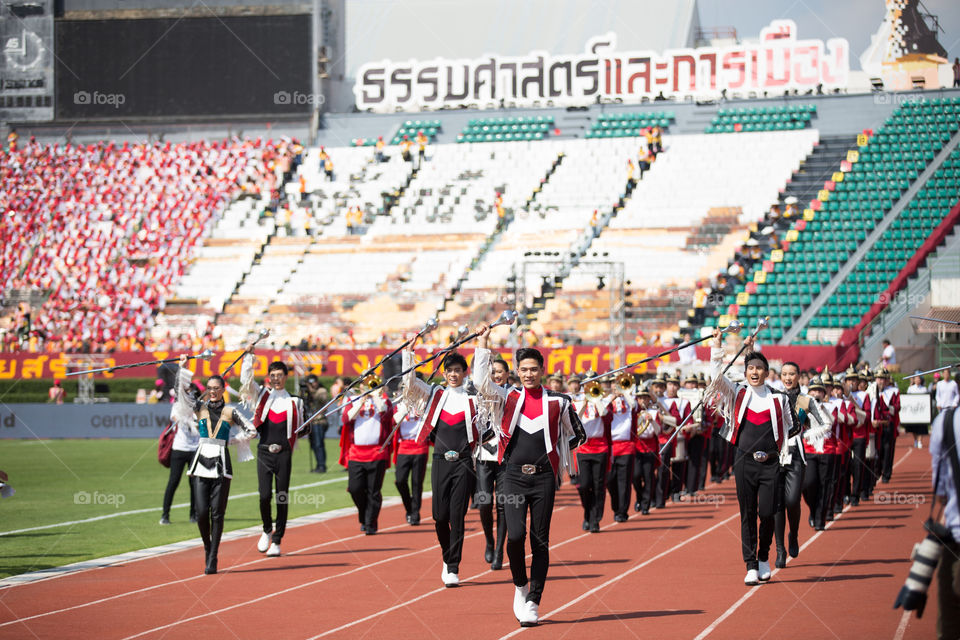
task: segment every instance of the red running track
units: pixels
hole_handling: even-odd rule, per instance
[[[892,483],[878,486],[874,501],[845,511],[821,534],[808,529],[804,507],[800,554],[766,584],[751,589],[742,584],[744,568],[739,556],[739,523],[733,481],[711,487],[700,501],[675,504],[617,525],[608,520],[600,534],[583,533],[577,493],[567,484],[559,491],[552,529],[550,572],[540,609],[542,621],[538,628],[520,629],[512,614],[512,585],[508,568],[493,573],[482,561],[483,544],[476,512],[469,512],[460,588],[444,589],[440,580],[441,560],[432,526],[403,525],[400,507],[385,508],[377,536],[359,535],[355,516],[288,529],[281,558],[267,558],[255,550],[256,536],[222,544],[219,575],[203,576],[202,551],[196,549],[0,590],[0,638],[171,638],[186,635],[214,638],[442,638],[563,637],[728,638],[931,638],[934,634],[937,596],[933,585],[926,615],[919,620],[891,607],[909,568],[912,545],[923,537],[921,526],[928,509],[930,478],[927,450],[909,449],[901,437]]]

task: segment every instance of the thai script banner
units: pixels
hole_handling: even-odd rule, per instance
[[[798,40],[796,24],[791,20],[775,20],[762,30],[758,41],[719,47],[673,49],[661,53],[650,51],[617,52],[614,32],[588,40],[583,54],[555,55],[536,50],[525,56],[486,55],[475,59],[444,59],[370,62],[359,67],[354,90],[357,109],[380,112],[413,111],[469,106],[492,107],[504,101],[518,107],[571,106],[588,105],[599,100],[639,103],[643,97],[651,99],[662,93],[666,97],[718,97],[723,91],[779,94],[787,90],[846,87],[849,75],[849,45],[847,39]]]

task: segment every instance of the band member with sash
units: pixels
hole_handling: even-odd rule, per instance
[[[476,464],[477,480],[477,488],[475,500],[486,542],[484,560],[490,564],[492,570],[501,570],[507,532],[503,502],[500,498],[500,479],[501,471],[498,459],[498,443],[494,437],[481,444]],[[503,403],[499,398],[493,399],[478,396],[476,400],[478,404],[478,414],[477,423],[482,429],[482,434],[496,427],[492,422],[491,416],[498,415]],[[504,389],[508,389],[509,366],[503,358],[498,358],[492,363],[490,376],[493,383]],[[496,530],[494,534],[494,508],[496,512]]]
[[[852,442],[852,431],[856,422],[855,405],[846,393],[846,385],[841,376],[833,376],[833,386],[830,394],[840,399],[841,405],[841,421],[836,448],[836,482],[833,495],[832,512],[834,516],[842,512],[845,501],[848,499],[849,491],[847,479],[849,471],[849,453]]]
[[[574,408],[582,424],[585,433],[586,441],[575,451],[578,471],[578,490],[584,514],[582,527],[584,531],[599,532],[604,509],[606,480],[611,468],[611,451],[613,447],[611,431],[612,415],[611,401],[602,395],[597,382],[588,383],[591,394],[582,393],[571,396]]]
[[[633,482],[633,469],[635,458],[635,444],[638,407],[633,391],[635,384],[624,390],[618,382],[616,386],[618,391],[609,398],[611,445],[610,453],[611,459],[607,485],[615,522],[621,523],[627,521],[630,504],[630,495]]]
[[[466,515],[470,499],[475,487],[474,456],[481,436],[476,425],[477,407],[476,398],[468,393],[465,385],[468,369],[466,359],[456,351],[448,353],[443,359],[442,368],[446,387],[431,385],[415,377],[413,370],[414,361],[413,342],[403,351],[403,370],[412,369],[403,377],[402,392],[405,402],[424,415],[414,440],[422,445],[430,441],[435,445],[431,476],[433,496],[432,511],[437,538],[442,552],[443,566],[440,577],[447,588],[459,586],[459,566],[462,555]]]
[[[705,441],[701,411],[699,415],[695,415],[684,429],[691,427],[687,431],[688,437],[686,443],[686,447],[688,459],[684,479],[685,494],[692,496],[700,489],[701,481],[701,464],[704,458]],[[691,373],[683,380],[683,389],[698,390],[699,382],[697,376]],[[699,396],[696,400],[688,399],[689,403],[699,403]]]
[[[836,468],[835,461],[836,442],[840,429],[842,406],[839,399],[829,397],[827,393],[832,387],[832,378],[827,370],[821,376],[812,379],[808,387],[808,393],[816,402],[824,421],[829,427],[821,439],[814,441],[804,439],[803,447],[806,465],[802,493],[810,511],[809,522],[811,527],[819,531],[824,529],[827,520],[832,518],[832,498],[834,494]]]
[[[658,404],[648,383],[637,396],[638,410],[635,444],[636,449],[633,482],[636,495],[635,510],[646,516],[655,500],[656,475],[658,462],[659,436],[661,429],[661,418]]]
[[[482,397],[501,397],[504,402],[499,422],[499,460],[501,464],[505,515],[508,529],[507,550],[515,590],[513,602],[514,614],[522,626],[533,626],[539,623],[539,606],[549,566],[549,534],[558,474],[571,468],[571,452],[585,441],[584,430],[568,396],[545,390],[541,384],[544,360],[541,352],[531,348],[521,348],[516,352],[515,361],[522,388],[505,390],[492,383],[489,377],[491,355],[487,325],[478,329],[480,341],[475,353],[473,381]],[[529,512],[532,561],[528,580],[525,557],[525,544]]]
[[[876,370],[876,377],[879,402],[882,408],[881,412],[883,416],[879,421],[880,433],[880,448],[879,452],[880,464],[880,475],[883,482],[889,483],[892,473],[896,437],[897,439],[900,423],[900,396],[898,387],[892,383],[890,373],[882,366]]]
[[[872,412],[870,398],[862,388],[862,375],[851,365],[848,371],[845,381],[849,380],[849,395],[855,406],[854,410],[858,422],[853,426],[851,449],[851,504],[857,506],[861,499],[867,500],[865,478],[872,473],[866,455],[867,445],[872,429],[870,417]]]
[[[309,428],[299,429],[303,422],[303,404],[299,397],[291,396],[285,388],[288,372],[287,365],[279,360],[268,364],[266,385],[261,386],[254,379],[254,345],[250,344],[241,364],[241,386],[240,393],[244,406],[253,411],[253,425],[259,436],[257,459],[259,501],[263,530],[257,546],[258,550],[272,556],[280,556],[280,544],[285,531],[288,512],[289,489],[292,465],[292,451],[298,438],[309,435]],[[277,507],[275,523],[271,517],[271,503],[275,487]]]
[[[867,434],[865,457],[867,462],[864,472],[862,481],[864,500],[870,500],[879,477],[879,470],[880,458],[879,454],[880,440],[880,427],[877,422],[885,416],[885,410],[881,407],[882,401],[878,393],[873,371],[866,365],[860,372],[859,389],[864,392],[866,398],[865,405],[869,404],[870,410],[866,411],[869,421],[869,427]]]
[[[405,509],[407,523],[415,526],[420,524],[420,512],[425,474],[427,467],[429,448],[429,443],[417,443],[416,436],[422,417],[401,401],[396,403],[393,418],[395,427],[392,448],[395,467],[395,484]]]
[[[688,435],[691,425],[688,419],[681,433],[677,435],[668,451],[664,453],[664,458],[661,462],[657,501],[659,507],[663,504],[668,493],[674,502],[679,501],[687,458],[686,447]],[[664,429],[661,433],[661,439],[666,443],[674,429],[684,421],[693,409],[687,400],[678,396],[680,382],[675,374],[668,374],[664,379],[665,392],[659,401],[664,414]]]
[[[745,356],[744,383],[734,383],[723,374],[723,351],[720,330],[715,329],[711,353],[713,380],[706,390],[706,397],[715,403],[725,422],[721,430],[722,436],[735,447],[734,472],[741,519],[741,549],[747,572],[743,582],[751,586],[770,579],[769,549],[773,539],[776,507],[776,490],[779,467],[788,457],[789,435],[794,429],[790,408],[785,396],[770,389],[765,383],[770,365],[760,352],[748,351]],[[755,342],[751,336],[745,341],[748,348]]]
[[[224,519],[232,476],[232,463],[226,444],[237,444],[240,462],[253,460],[248,441],[256,434],[254,430],[235,408],[224,403],[225,382],[221,376],[215,375],[208,379],[204,396],[209,398],[191,398],[189,393],[193,372],[187,368],[188,355],[181,355],[179,362],[176,401],[172,410],[180,424],[188,424],[200,434],[199,446],[188,469],[197,499],[197,522],[205,552],[205,574],[217,574],[218,551],[224,525]]]
[[[361,531],[368,535],[377,534],[382,500],[382,488],[386,471],[390,462],[390,437],[394,424],[394,410],[392,404],[383,391],[370,394],[361,399],[350,401],[343,410],[342,420],[340,464],[346,468],[348,473],[348,492],[357,508]],[[369,390],[374,382],[365,380],[357,386],[360,394]]]
[[[778,569],[786,566],[787,554],[794,558],[799,556],[799,527],[805,463],[804,443],[809,442],[814,449],[822,448],[822,440],[829,426],[825,424],[817,403],[811,396],[802,393],[799,384],[800,368],[795,362],[785,362],[781,368],[781,378],[795,425],[800,430],[789,438],[788,461],[781,466],[777,492],[778,500],[775,522],[775,538],[777,554],[775,564]],[[785,536],[789,524],[789,532],[786,545]]]

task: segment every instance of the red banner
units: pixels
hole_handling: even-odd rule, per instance
[[[303,375],[307,373],[330,376],[357,376],[390,352],[386,349],[363,349],[308,352],[257,351],[255,371],[258,377],[265,375],[268,364],[274,360],[282,360]],[[608,348],[597,346],[576,346],[549,350],[541,349],[545,358],[546,372],[568,374],[590,370],[603,372],[630,363],[638,362],[667,348],[659,346],[627,347],[625,364],[611,360]],[[0,355],[0,380],[51,378],[63,378],[68,371],[77,371],[77,366],[67,367],[68,362],[78,363],[84,357],[74,354],[51,354],[9,353]],[[771,346],[764,347],[764,353],[773,361],[795,360],[802,368],[821,367],[826,364],[833,369],[839,353],[835,346]],[[115,366],[174,357],[179,354],[164,351],[148,352],[121,352],[96,356],[97,362],[91,362],[82,368],[95,368]],[[240,355],[241,350],[217,354],[210,360],[191,361],[191,367],[201,376],[209,376],[222,371]],[[149,377],[156,375],[156,365],[93,374],[98,378]],[[642,374],[656,371],[658,364],[678,360],[675,353],[638,366],[633,372]],[[703,362],[709,359],[709,347],[696,347],[697,358]],[[443,358],[439,358],[419,369],[426,374],[431,374]],[[434,352],[419,348],[416,353],[418,359],[424,359]],[[513,353],[509,350],[498,350],[512,366]],[[470,348],[460,351],[471,364],[474,351]],[[239,375],[239,364],[231,374]]]

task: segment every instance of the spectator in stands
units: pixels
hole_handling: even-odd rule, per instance
[[[627,179],[625,195],[630,196],[636,184],[635,173],[635,168],[632,159],[628,159],[627,166]]]
[[[936,385],[936,403],[938,411],[943,411],[949,408],[956,408],[960,402],[960,392],[956,381],[951,379],[950,369],[943,371],[943,376]]]
[[[54,379],[53,386],[48,391],[48,402],[59,404],[63,404],[66,397],[66,392],[60,384],[59,379]]]
[[[416,142],[418,146],[418,168],[421,167],[425,158],[425,151],[428,141],[427,137],[421,129],[417,134],[416,138]]]
[[[413,162],[413,157],[411,151],[412,143],[407,135],[404,135],[399,145],[402,159],[407,162]]]
[[[378,136],[377,140],[375,144],[375,150],[374,154],[375,160],[378,164],[384,162],[384,147],[385,145],[382,136]]]
[[[883,348],[881,358],[881,362],[884,368],[890,370],[892,365],[896,365],[896,357],[895,350],[890,341],[886,339],[882,341]]]
[[[8,150],[9,153],[13,153],[17,151],[17,142],[19,138],[15,128],[11,127],[9,132],[7,136]]]

